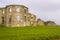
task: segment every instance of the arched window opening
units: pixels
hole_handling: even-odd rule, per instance
[[[20,16],[17,16],[16,18],[19,23],[20,20]]]
[[[19,12],[20,12],[20,8],[17,8],[16,11]]]
[[[4,17],[2,17],[2,24],[4,24]]]

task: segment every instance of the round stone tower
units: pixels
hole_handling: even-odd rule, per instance
[[[6,9],[5,18],[5,25],[8,26],[14,27],[17,26],[18,27],[25,26],[24,23],[26,19],[23,19],[26,17],[24,16],[28,14],[28,8],[22,5],[7,5],[5,11]]]

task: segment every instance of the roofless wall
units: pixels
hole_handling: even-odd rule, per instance
[[[35,15],[28,12],[28,8],[26,6],[22,5],[7,5],[6,7],[2,8],[0,8],[0,25],[3,26],[1,25],[8,27],[18,27],[31,26],[40,26],[43,25],[41,26],[45,25],[45,22],[42,20],[36,20],[36,16]],[[55,25],[55,23],[49,23],[49,25]]]

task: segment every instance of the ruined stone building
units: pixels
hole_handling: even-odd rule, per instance
[[[0,26],[4,25],[2,26],[13,27],[18,27],[31,26],[39,26],[42,25],[40,26],[45,25],[45,22],[43,20],[37,19],[36,20],[36,15],[33,14],[28,12],[28,8],[26,6],[22,5],[7,5],[6,7],[2,8],[0,8]],[[53,23],[52,25],[54,25]],[[49,25],[49,24],[48,23],[48,25]]]
[[[52,21],[48,21],[44,23],[47,25],[50,26],[56,26],[56,23]]]

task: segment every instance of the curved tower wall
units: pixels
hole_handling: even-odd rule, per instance
[[[6,7],[6,11],[5,18],[5,25],[8,26],[14,26],[12,27],[19,26],[17,27],[21,26],[24,26],[24,15],[28,13],[28,9],[24,6],[19,5],[15,6],[17,5],[10,5]]]
[[[4,25],[5,23],[5,8],[0,8],[0,25]]]
[[[0,24],[2,24],[2,16],[4,16],[4,25],[8,27],[11,26],[12,27],[19,26],[17,27],[21,26],[19,27],[24,26],[30,26],[34,25],[34,24],[36,20],[36,16],[32,14],[28,13],[28,8],[22,5],[8,5],[4,8],[4,12],[5,13],[0,15],[1,17],[0,16],[1,21],[0,19]],[[2,12],[3,9],[0,9],[1,10],[1,14]]]

